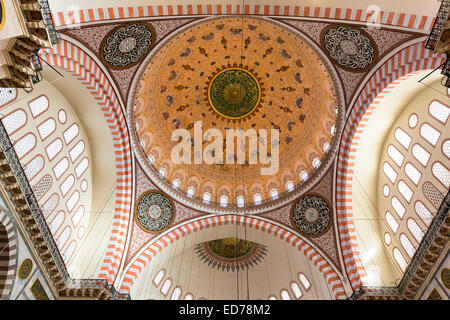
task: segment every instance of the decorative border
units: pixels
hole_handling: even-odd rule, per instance
[[[112,135],[115,147],[117,184],[116,190],[115,213],[113,220],[113,229],[99,277],[107,280],[110,285],[115,279],[124,254],[131,213],[133,180],[132,157],[128,126],[117,95],[107,77],[91,57],[77,46],[62,39],[52,50],[47,50],[40,53],[41,57],[52,66],[59,67],[72,73],[76,78],[82,82],[95,98],[104,114]]]
[[[343,284],[333,267],[310,245],[290,231],[282,227],[276,225],[268,221],[262,220],[257,217],[247,217],[229,214],[224,215],[215,215],[188,222],[168,232],[157,239],[149,243],[145,249],[125,270],[123,280],[121,284],[120,291],[128,294],[139,275],[155,256],[165,248],[175,241],[193,232],[212,227],[231,224],[243,225],[272,234],[290,244],[308,258],[317,268],[322,274],[333,293],[336,299],[345,299],[346,295]]]
[[[6,231],[8,237],[9,255],[9,262],[7,268],[6,280],[3,285],[3,289],[0,293],[0,300],[5,300],[9,299],[9,296],[11,292],[14,280],[15,271],[16,267],[17,249],[17,242],[16,235],[13,224],[8,216],[2,211],[0,211],[0,222],[4,227]]]
[[[362,22],[369,22],[374,12],[360,9],[303,6],[275,5],[245,5],[237,4],[197,5],[188,4],[184,5],[168,5],[136,6],[109,8],[105,8],[87,9],[75,11],[61,12],[52,12],[55,27],[69,26],[75,24],[118,19],[170,16],[211,15],[220,15],[224,14],[231,15],[269,15],[291,17],[304,17],[324,19],[344,20]],[[382,11],[380,11],[380,20],[382,25],[402,27],[416,30],[428,34],[432,29],[435,20],[434,16],[428,16]]]
[[[352,186],[354,159],[357,149],[359,140],[365,126],[376,107],[387,93],[403,80],[413,76],[415,72],[424,69],[433,69],[439,66],[445,61],[444,57],[435,55],[430,51],[424,48],[424,41],[411,45],[396,53],[375,72],[366,83],[352,107],[345,126],[339,149],[336,176],[336,204],[339,235],[344,263],[347,275],[355,292],[364,285],[365,272],[361,262],[358,246],[356,230],[353,222],[352,193]]]

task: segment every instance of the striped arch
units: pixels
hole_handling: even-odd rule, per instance
[[[257,217],[247,217],[227,214],[225,215],[215,216],[204,218],[186,223],[167,233],[150,244],[137,258],[126,271],[120,290],[120,291],[128,293],[139,275],[155,256],[170,244],[192,232],[208,228],[222,225],[235,224],[245,226],[266,232],[284,240],[305,255],[318,269],[322,274],[332,291],[336,299],[343,299],[347,297],[341,280],[332,267],[315,249],[293,233],[285,229],[270,222],[262,220]]]
[[[374,74],[366,84],[359,95],[350,113],[345,126],[339,150],[336,177],[336,203],[338,227],[343,259],[348,277],[354,290],[358,290],[361,286],[365,284],[364,279],[366,275],[360,259],[355,227],[353,222],[352,195],[352,180],[354,159],[361,133],[377,105],[383,97],[397,82],[407,78],[409,73],[426,69],[434,69],[445,61],[444,57],[434,55],[431,51],[424,48],[424,43],[420,42],[407,47],[398,52],[381,66]]]
[[[100,106],[108,124],[114,142],[117,180],[116,192],[115,211],[113,223],[113,228],[99,277],[104,278],[111,284],[114,282],[124,251],[129,223],[132,199],[132,152],[126,118],[122,110],[117,96],[107,78],[100,68],[90,56],[77,46],[62,39],[61,42],[51,50],[41,52],[41,57],[51,65],[61,68],[71,73],[82,82],[95,98]]]
[[[277,5],[259,5],[253,4],[249,5],[231,4],[203,5],[160,5],[108,8],[87,9],[83,10],[53,13],[53,19],[56,27],[95,21],[130,18],[139,18],[159,16],[213,15],[230,14],[242,14],[280,16],[303,17],[326,19],[346,20],[356,22],[364,22],[371,21],[372,19],[380,21],[382,25],[403,27],[417,30],[421,30],[428,34],[431,30],[434,22],[434,17],[384,11],[380,11],[377,19],[372,11],[368,11],[360,9],[322,7]]]
[[[14,280],[15,275],[17,252],[17,246],[16,235],[14,229],[14,227],[9,218],[4,212],[0,211],[0,272],[6,276],[1,278],[0,279],[0,300],[7,300],[10,294]]]

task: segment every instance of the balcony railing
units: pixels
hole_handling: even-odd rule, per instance
[[[426,48],[433,51],[435,50],[443,32],[450,14],[450,0],[443,0],[442,2],[434,24],[425,46]]]

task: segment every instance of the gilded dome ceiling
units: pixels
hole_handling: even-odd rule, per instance
[[[260,194],[262,199],[269,199],[273,189],[280,194],[288,191],[286,185],[302,186],[305,171],[310,177],[321,169],[325,153],[336,142],[333,136],[338,116],[342,108],[335,80],[329,70],[329,64],[324,55],[298,32],[272,20],[259,18],[234,16],[202,20],[182,29],[176,34],[155,47],[149,57],[134,96],[134,108],[130,122],[135,126],[135,138],[139,143],[137,148],[143,158],[152,159],[145,166],[154,173],[163,172],[164,178],[172,182],[177,181],[178,188],[185,191],[194,190],[194,197],[201,198],[205,192],[211,196],[210,201],[217,202],[223,195],[229,199],[228,204],[237,203],[237,197],[244,196],[247,203],[252,203],[255,194]],[[195,150],[194,143],[196,121],[201,121],[203,133],[210,129],[219,129],[225,139],[227,129],[259,130],[268,129],[267,141],[269,143],[271,128],[279,131],[279,170],[270,175],[263,175],[261,169],[270,165],[252,162],[248,144],[244,164],[231,164],[227,162],[225,140],[223,146],[224,162],[216,164],[194,163]],[[172,139],[172,133],[177,129],[186,129],[192,135],[192,164],[178,163],[172,159],[172,150],[181,140]],[[210,140],[206,133],[201,142],[203,150],[207,149]],[[273,144],[269,144],[269,153],[274,150]]]

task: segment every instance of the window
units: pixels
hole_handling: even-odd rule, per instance
[[[443,144],[442,146],[442,150],[446,157],[450,159],[450,140],[446,140]]]
[[[190,197],[193,197],[195,193],[195,189],[191,187],[189,187],[187,191],[187,195]]]
[[[307,180],[309,176],[307,172],[306,171],[302,171],[299,176],[300,178],[303,182]]]
[[[392,206],[396,212],[399,216],[400,218],[404,218],[403,217],[406,211],[405,207],[404,207],[398,199],[398,198],[394,196],[391,201]]]
[[[386,245],[390,245],[392,240],[390,235],[389,233],[385,233],[384,238],[384,242],[385,240]]]
[[[24,166],[24,171],[27,178],[30,181],[36,176],[38,172],[40,172],[44,165],[44,159],[41,155],[37,155],[39,156],[34,157],[29,163]]]
[[[274,188],[271,192],[271,198],[273,199],[277,199],[278,197],[278,191],[275,189]]]
[[[69,175],[60,186],[60,187],[61,192],[64,198],[66,195],[70,190],[74,184],[75,180],[75,179],[73,175]]]
[[[407,253],[410,258],[412,258],[416,250],[408,238],[405,234],[401,234],[400,237],[400,241],[402,246]]]
[[[415,158],[416,158],[425,168],[427,164],[430,157],[430,153],[425,150],[424,148],[417,144],[415,144],[412,149],[412,153]]]
[[[255,194],[253,198],[254,202],[254,204],[258,205],[261,204],[261,195],[259,194]]]
[[[238,196],[237,199],[237,203],[238,207],[244,207],[245,202],[244,197],[245,196]]]
[[[40,115],[47,110],[49,106],[49,102],[46,96],[41,96],[36,99],[29,102],[28,104],[33,117],[34,118],[35,118]]]
[[[33,150],[36,145],[36,138],[33,134],[29,133],[23,137],[17,142],[14,144],[14,148],[19,159],[21,159],[28,153],[32,150]]]
[[[291,289],[296,299],[300,299],[303,295],[303,294],[299,286],[296,282],[292,282],[291,285]]]
[[[59,198],[58,194],[55,193],[50,196],[50,197],[44,204],[41,208],[41,212],[43,213],[45,218],[46,218],[51,214],[58,204],[59,202]]]
[[[428,209],[421,201],[417,201],[415,204],[415,210],[417,214],[425,224],[425,225],[429,226],[433,218],[432,214],[431,213]]]
[[[180,181],[177,179],[175,179],[172,183],[174,187],[179,188],[180,184]]]
[[[403,130],[401,128],[397,128],[395,131],[394,136],[395,134],[395,139],[406,149],[408,149],[410,145],[411,141],[411,137]]]
[[[58,115],[58,119],[61,124],[65,124],[67,119],[67,115],[65,111],[62,108],[60,111],[59,109]]]
[[[406,174],[411,180],[415,185],[418,185],[422,175],[418,169],[412,164],[411,163],[407,163],[404,169]]]
[[[3,117],[2,122],[8,135],[12,135],[14,133],[19,129],[25,125],[27,121],[27,116],[23,109],[19,109],[11,113],[4,118]]]
[[[0,88],[0,106],[3,106],[13,101],[17,96],[17,89],[9,88]]]
[[[63,133],[64,139],[67,145],[71,142],[78,136],[79,132],[79,126],[75,123],[70,127]]]
[[[171,298],[171,300],[179,300],[181,295],[181,289],[180,287],[176,287],[173,291]]]
[[[220,204],[222,207],[226,207],[228,204],[228,197],[226,196],[221,196],[220,199]]]
[[[32,187],[35,197],[39,200],[50,188],[52,184],[52,179],[49,175],[45,175],[36,185]]]
[[[330,145],[327,141],[326,143],[324,143],[323,147],[323,151],[326,152],[330,149]]]
[[[38,132],[42,140],[44,140],[48,137],[55,131],[56,127],[56,123],[54,119],[50,118],[51,119],[48,119],[44,122],[38,126]]]
[[[53,235],[54,235],[59,228],[61,226],[65,219],[65,216],[64,211],[59,211],[55,218],[53,220],[50,224],[50,230]]]
[[[312,162],[313,167],[315,168],[319,167],[319,166],[321,162],[319,158],[315,158]]]
[[[408,125],[409,123],[410,128],[414,128],[416,127],[418,122],[418,118],[416,114],[411,114],[409,118]]]
[[[168,280],[167,278],[163,285],[160,291],[161,291],[161,293],[165,296],[166,296],[172,284],[172,282],[170,278]]]
[[[450,186],[450,171],[440,162],[434,162],[432,166],[432,172],[435,177],[447,188],[449,188]]]
[[[399,226],[397,222],[394,218],[390,212],[387,212],[386,215],[386,221],[393,232],[396,233],[396,230],[397,232]]]
[[[405,272],[406,268],[407,268],[407,264],[403,256],[398,248],[394,248],[393,254],[396,261],[400,267],[403,272]]]
[[[306,290],[308,290],[311,286],[310,282],[309,281],[306,276],[302,273],[300,273],[299,276],[298,275],[300,281]]]
[[[394,184],[397,177],[397,173],[396,172],[389,163],[385,162],[383,165],[383,171],[385,174],[389,179]]]
[[[388,185],[384,185],[383,188],[383,194],[385,197],[389,196],[390,192],[390,189]]]
[[[83,141],[80,140],[70,151],[69,153],[71,158],[72,162],[75,162],[84,150],[85,149],[85,145]]]
[[[294,185],[292,181],[288,181],[287,183],[286,181],[285,187],[287,191],[290,191],[294,189]]]
[[[429,113],[437,120],[444,124],[445,124],[448,118],[450,112],[450,108],[443,104],[437,101],[434,101],[430,103],[429,108]]]
[[[400,167],[401,167],[404,159],[404,156],[399,152],[397,148],[392,145],[389,145],[388,148],[388,154],[391,159]]]
[[[413,195],[413,192],[404,181],[400,180],[398,184],[398,189],[401,194],[405,199],[409,203],[410,202]]]
[[[273,295],[272,295],[268,297],[268,300],[279,300]]]
[[[69,166],[69,162],[67,158],[63,158],[53,167],[53,171],[55,175],[56,179],[58,179],[65,173]]]
[[[70,197],[67,202],[66,205],[68,209],[69,212],[71,212],[75,206],[77,204],[80,197],[80,195],[79,191],[75,191]]]
[[[204,202],[209,203],[211,199],[211,195],[207,192],[206,191],[203,195],[203,198]]]
[[[165,270],[163,269],[161,269],[157,274],[153,280],[154,285],[157,287],[158,287],[162,280],[165,275]]]
[[[164,177],[165,177],[167,173],[165,169],[163,168],[162,167],[159,171],[160,175]]]
[[[421,136],[431,144],[434,146],[435,146],[440,136],[440,132],[428,124],[426,123],[420,127],[420,132]]]
[[[49,145],[45,148],[45,149],[50,161],[51,161],[61,152],[63,145],[62,140],[58,138],[57,138]]]
[[[281,289],[281,296],[282,300],[291,300],[290,296],[287,290],[283,289],[282,291]]]
[[[414,237],[417,241],[419,244],[423,238],[424,234],[424,233],[414,220],[411,218],[409,218],[407,224],[407,226],[410,232]]]
[[[88,185],[87,181],[85,179],[83,180],[82,181],[80,186],[82,191],[85,192],[87,191]]]
[[[89,163],[88,159],[85,156],[80,163],[76,166],[75,170],[77,178],[80,178],[84,173],[87,170]]]
[[[191,293],[188,293],[187,295],[186,293],[185,300],[193,300],[194,298],[192,294]]]

